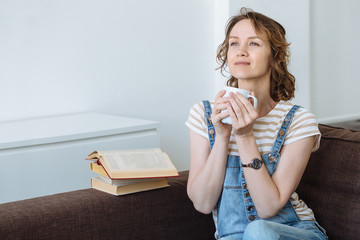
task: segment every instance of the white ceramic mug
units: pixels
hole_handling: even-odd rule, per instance
[[[228,97],[230,92],[236,93],[240,93],[242,95],[247,99],[252,98],[254,102],[254,107],[256,110],[257,106],[257,100],[255,96],[250,95],[250,91],[233,87],[225,86],[224,89],[226,92],[224,96],[222,97]],[[221,121],[226,124],[232,125],[232,122],[230,116],[227,117],[222,119]],[[226,111],[228,110],[224,110],[222,111]]]

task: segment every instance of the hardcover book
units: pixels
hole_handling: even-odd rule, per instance
[[[178,172],[166,153],[157,148],[154,149],[121,150],[111,151],[95,151],[88,155],[89,156],[85,159],[95,161],[90,164],[91,170],[105,176],[105,175],[114,180],[117,179],[151,178],[166,178],[179,176]]]

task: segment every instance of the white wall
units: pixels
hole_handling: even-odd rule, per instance
[[[311,104],[314,111],[318,117],[320,122],[329,123],[333,122],[360,119],[360,79],[359,75],[360,59],[360,47],[359,43],[360,37],[359,25],[360,21],[360,2],[356,0],[317,0],[311,2],[311,66],[312,77],[311,86],[312,91],[311,93],[312,99]]]
[[[231,15],[230,14],[231,9],[230,6],[230,1],[228,0],[214,0],[214,49],[217,50],[219,45],[224,41],[225,35],[225,28],[228,20]],[[228,78],[228,74],[224,76],[225,72],[223,73],[222,74],[220,70],[216,70],[214,74],[214,90],[213,88],[214,97],[226,84],[226,82]],[[216,69],[220,66],[219,65],[216,60],[217,51],[215,51],[213,56],[214,68],[215,69]]]
[[[178,1],[156,0],[152,1],[142,0],[133,1],[129,0],[0,0],[0,113],[0,121],[4,121],[77,112],[94,111],[159,121],[161,122],[160,134],[162,147],[170,156],[179,170],[188,169],[189,158],[188,131],[184,124],[190,108],[195,102],[212,97],[214,72],[213,59],[213,2],[206,0],[184,0]]]
[[[359,3],[355,0],[319,0],[315,1],[275,0],[271,1],[263,0],[181,0],[176,1],[160,0],[149,1],[143,0],[0,0],[0,113],[0,121],[5,121],[78,112],[95,111],[160,121],[162,125],[160,133],[162,147],[171,157],[179,170],[187,169],[189,161],[188,131],[184,124],[190,108],[195,102],[212,97],[225,80],[214,72],[215,51],[223,36],[227,16],[234,14],[244,5],[278,20],[286,28],[291,47],[292,56],[290,69],[297,78],[297,89],[295,102],[311,109],[320,118],[332,118],[338,116],[360,116],[357,73],[359,47],[356,41],[360,37],[355,23],[359,22]],[[335,88],[342,98],[337,98],[331,93]]]

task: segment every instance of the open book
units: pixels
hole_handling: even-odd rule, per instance
[[[166,153],[157,148],[153,149],[124,150],[108,151],[94,151],[85,159],[96,161],[91,164],[91,170],[102,175],[106,175],[111,179],[123,179],[146,178],[166,178],[179,176],[178,172]]]

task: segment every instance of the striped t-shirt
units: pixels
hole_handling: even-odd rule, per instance
[[[256,120],[254,126],[253,131],[259,151],[261,155],[270,152],[282,123],[285,117],[293,105],[291,102],[280,101],[275,107],[274,109],[265,116]],[[295,113],[294,118],[288,130],[284,143],[285,145],[307,137],[315,135],[317,139],[313,148],[313,152],[318,149],[320,142],[320,132],[318,128],[318,124],[315,116],[309,111],[303,108],[299,108]],[[189,114],[189,117],[185,124],[194,132],[208,139],[207,123],[206,123],[204,115],[205,109],[202,102],[199,102],[192,107]],[[301,220],[315,220],[312,210],[308,208],[304,202],[298,198],[297,194],[293,193],[290,199],[294,207],[296,212]],[[239,156],[238,149],[233,132],[230,138],[228,149],[229,155]],[[211,102],[211,106],[212,108],[215,102]]]

